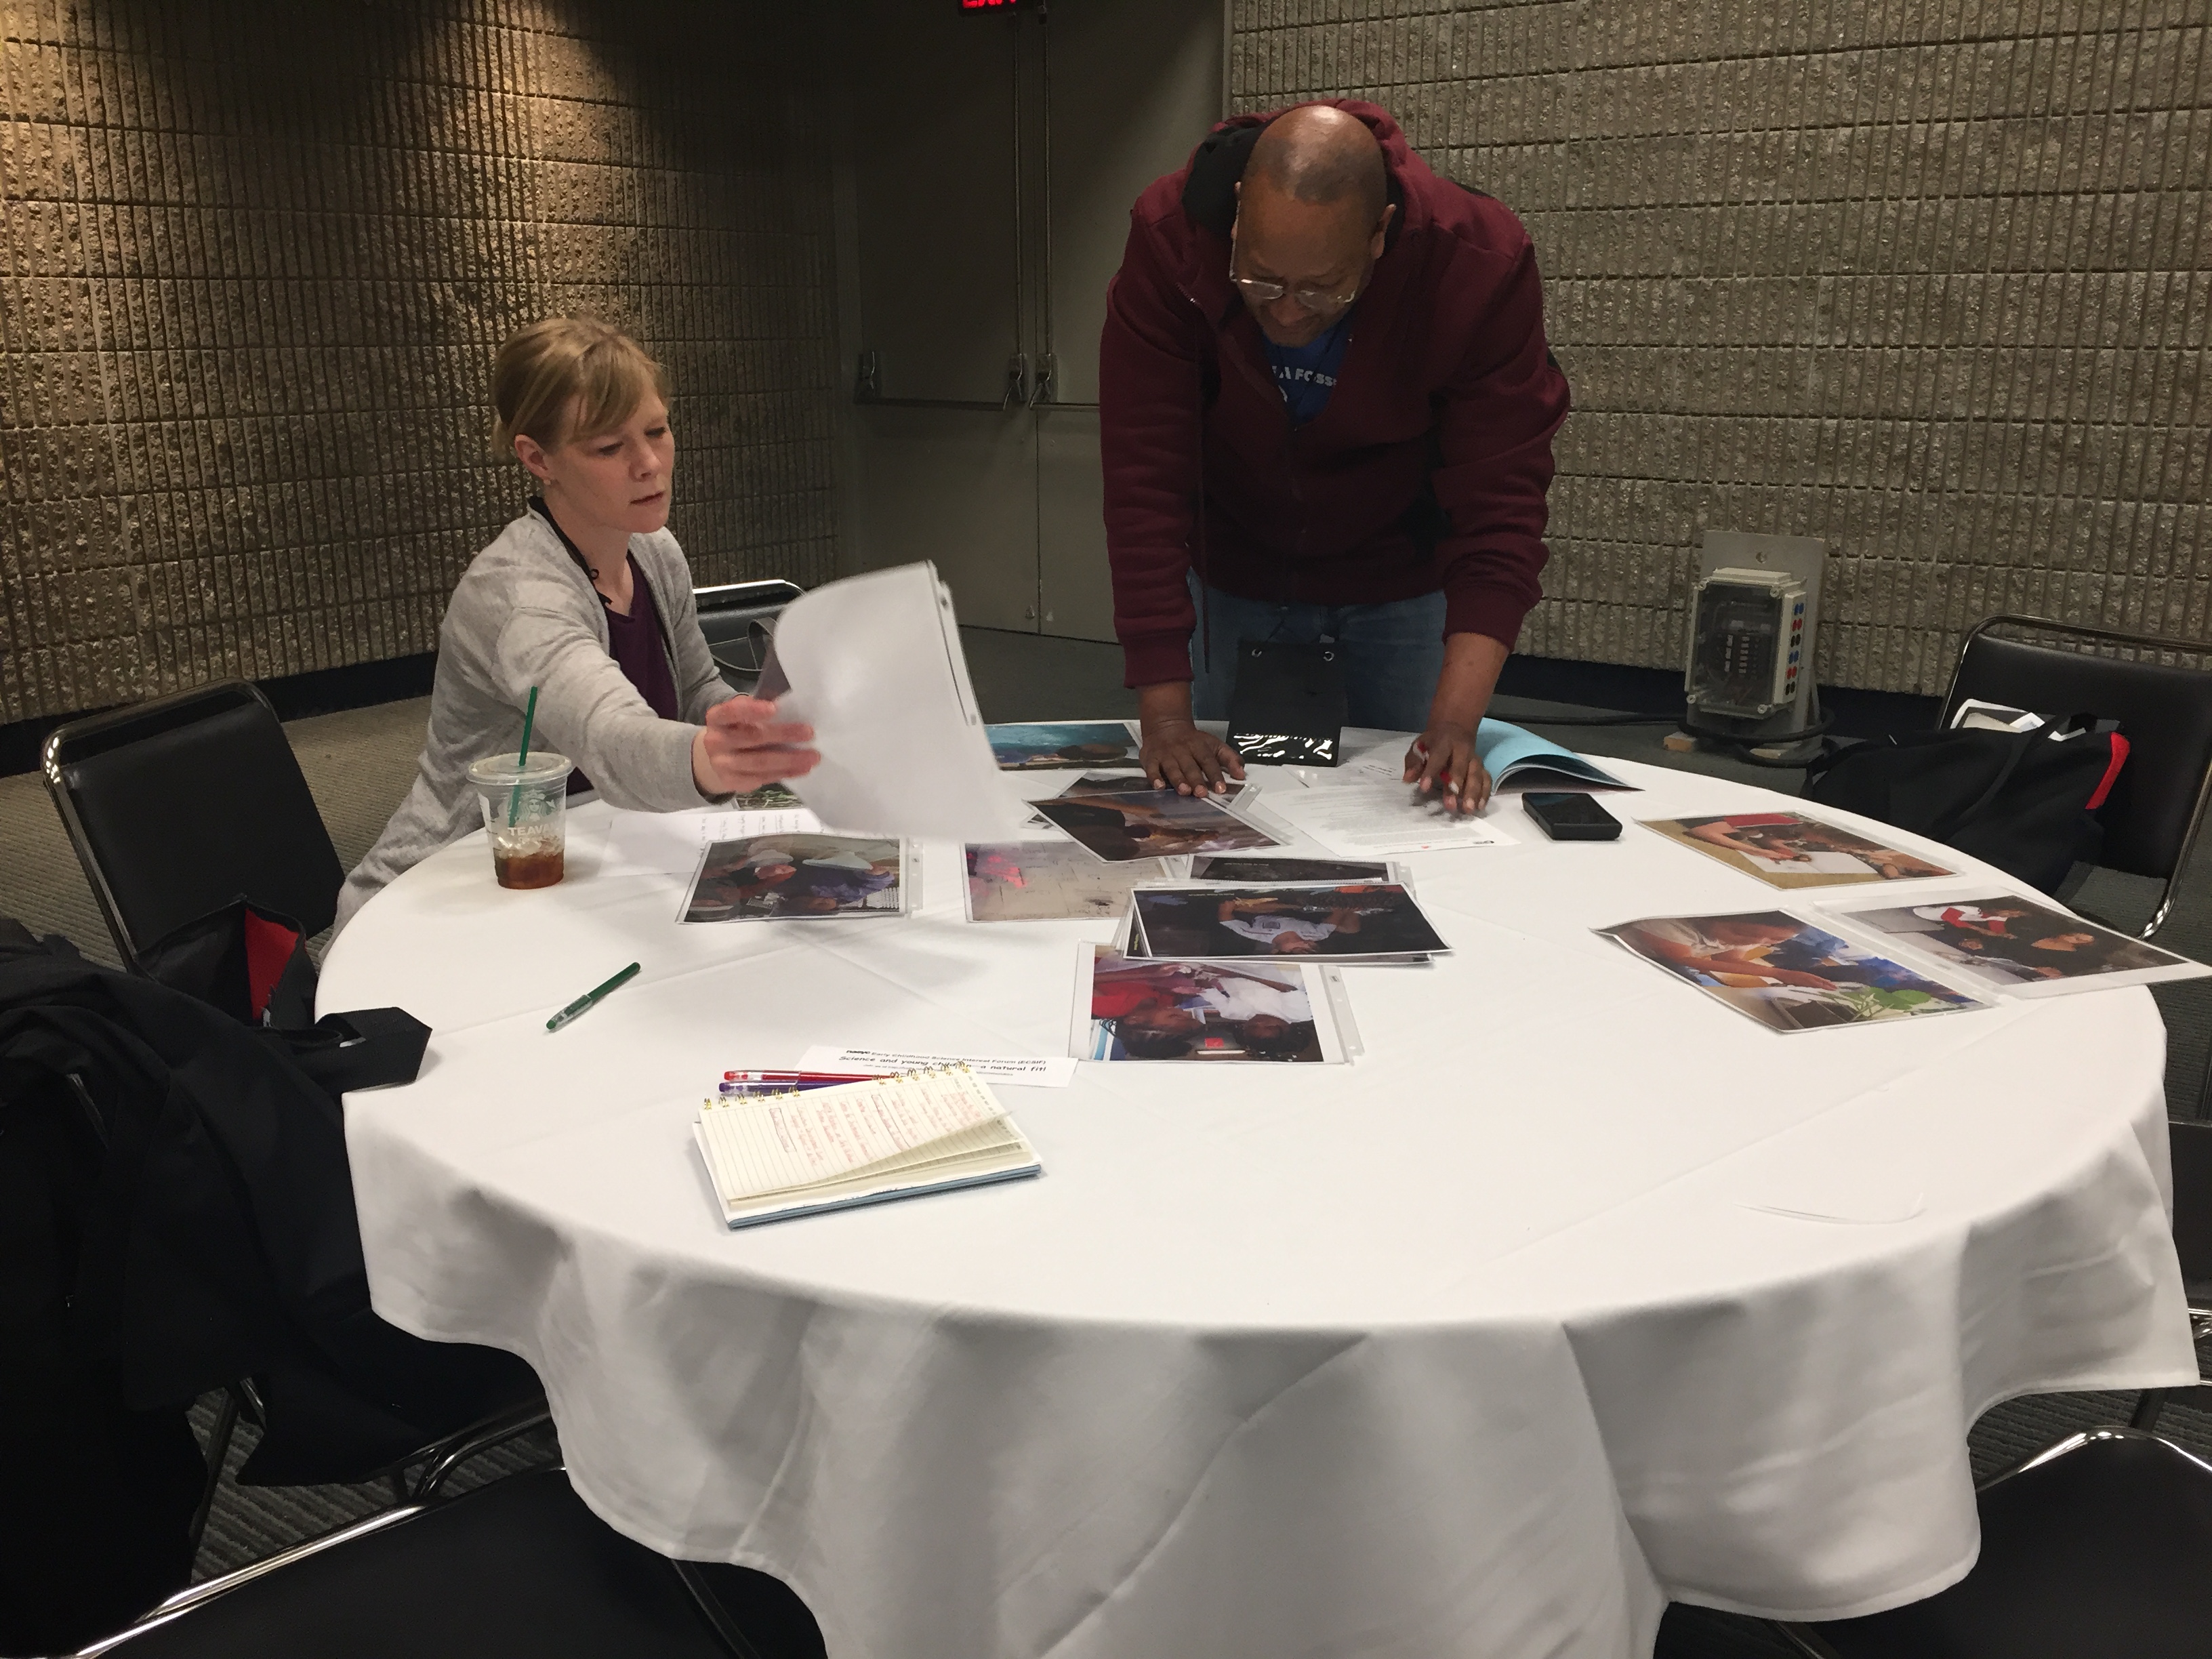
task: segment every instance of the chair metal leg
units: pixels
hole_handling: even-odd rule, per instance
[[[2169,1391],[2162,1389],[2150,1389],[2143,1391],[2130,1419],[2129,1427],[2147,1432],[2154,1429],[2165,1407]]]
[[[744,1635],[692,1563],[678,1560],[670,1561],[680,1582],[691,1596],[703,1619],[735,1659],[762,1659],[761,1654]]]
[[[202,1493],[190,1523],[189,1536],[191,1547],[196,1557],[210,1514],[240,1409],[240,1395],[235,1387],[224,1389],[223,1402],[206,1446],[207,1474]]]

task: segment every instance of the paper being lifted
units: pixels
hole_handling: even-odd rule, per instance
[[[780,617],[757,695],[777,700],[783,717],[812,725],[821,763],[788,786],[827,825],[884,835],[986,842],[1018,839],[1025,813],[1001,780],[970,684],[950,596],[930,564],[923,562],[833,582],[793,600]]]
[[[986,1085],[965,1070],[950,1067],[787,1095],[703,1102],[694,1134],[730,1226],[736,1227],[934,1191],[1033,1176],[1042,1171],[1035,1153]]]

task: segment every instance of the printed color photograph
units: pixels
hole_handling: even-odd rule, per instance
[[[1139,744],[1121,722],[1070,722],[1042,724],[1001,724],[987,726],[986,732],[999,767],[1006,770],[1041,770],[1134,765]]]
[[[1325,1057],[1303,969],[1295,964],[1234,966],[1156,959],[1133,960],[1101,951],[1093,961],[1089,984],[1090,1038],[1083,1057],[1104,1060],[1321,1062]]]
[[[1060,797],[1035,803],[1038,813],[1097,857],[1112,862],[1212,852],[1269,848],[1280,845],[1275,839],[1231,815],[1212,798],[1181,795],[1172,789],[1147,790]]]
[[[1137,921],[1150,957],[1225,959],[1292,956],[1352,959],[1440,953],[1449,950],[1403,887],[1394,884],[1356,884],[1259,890],[1220,887],[1143,890],[1133,895]]]
[[[1056,841],[967,846],[965,852],[968,878],[968,915],[975,922],[1066,919],[1116,920],[1127,912],[1131,890],[1139,884],[1167,880],[1166,866],[1156,859],[1108,865],[1072,842]]]
[[[1793,812],[1752,812],[1719,817],[1640,821],[1645,827],[1778,888],[1800,888],[1950,875],[1952,870],[1860,835]]]
[[[684,923],[772,919],[816,919],[899,914],[902,908],[902,844],[895,840],[787,833],[714,842],[706,848],[680,918]]]
[[[1969,985],[2032,995],[2197,976],[2212,971],[2201,964],[2039,902],[2001,892],[1974,898],[1903,908],[1854,911],[1838,918],[1895,938],[1898,948],[1926,955]]]
[[[1644,919],[1596,931],[1773,1030],[1786,1033],[1956,1012],[1982,1006],[1976,999],[1783,912]]]

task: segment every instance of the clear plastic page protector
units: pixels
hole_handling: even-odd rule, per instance
[[[887,835],[988,842],[1018,840],[1025,814],[1002,781],[969,682],[950,597],[930,564],[923,562],[836,581],[800,596],[781,616],[758,695],[775,698],[784,716],[812,725],[822,763],[789,787],[827,824]]]

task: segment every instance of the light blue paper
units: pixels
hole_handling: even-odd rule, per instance
[[[1573,783],[1613,788],[1634,788],[1587,759],[1543,738],[1510,723],[1486,719],[1481,722],[1477,733],[1477,755],[1496,787],[1503,788],[1520,773],[1524,785],[1532,781],[1530,775],[1547,771]]]

